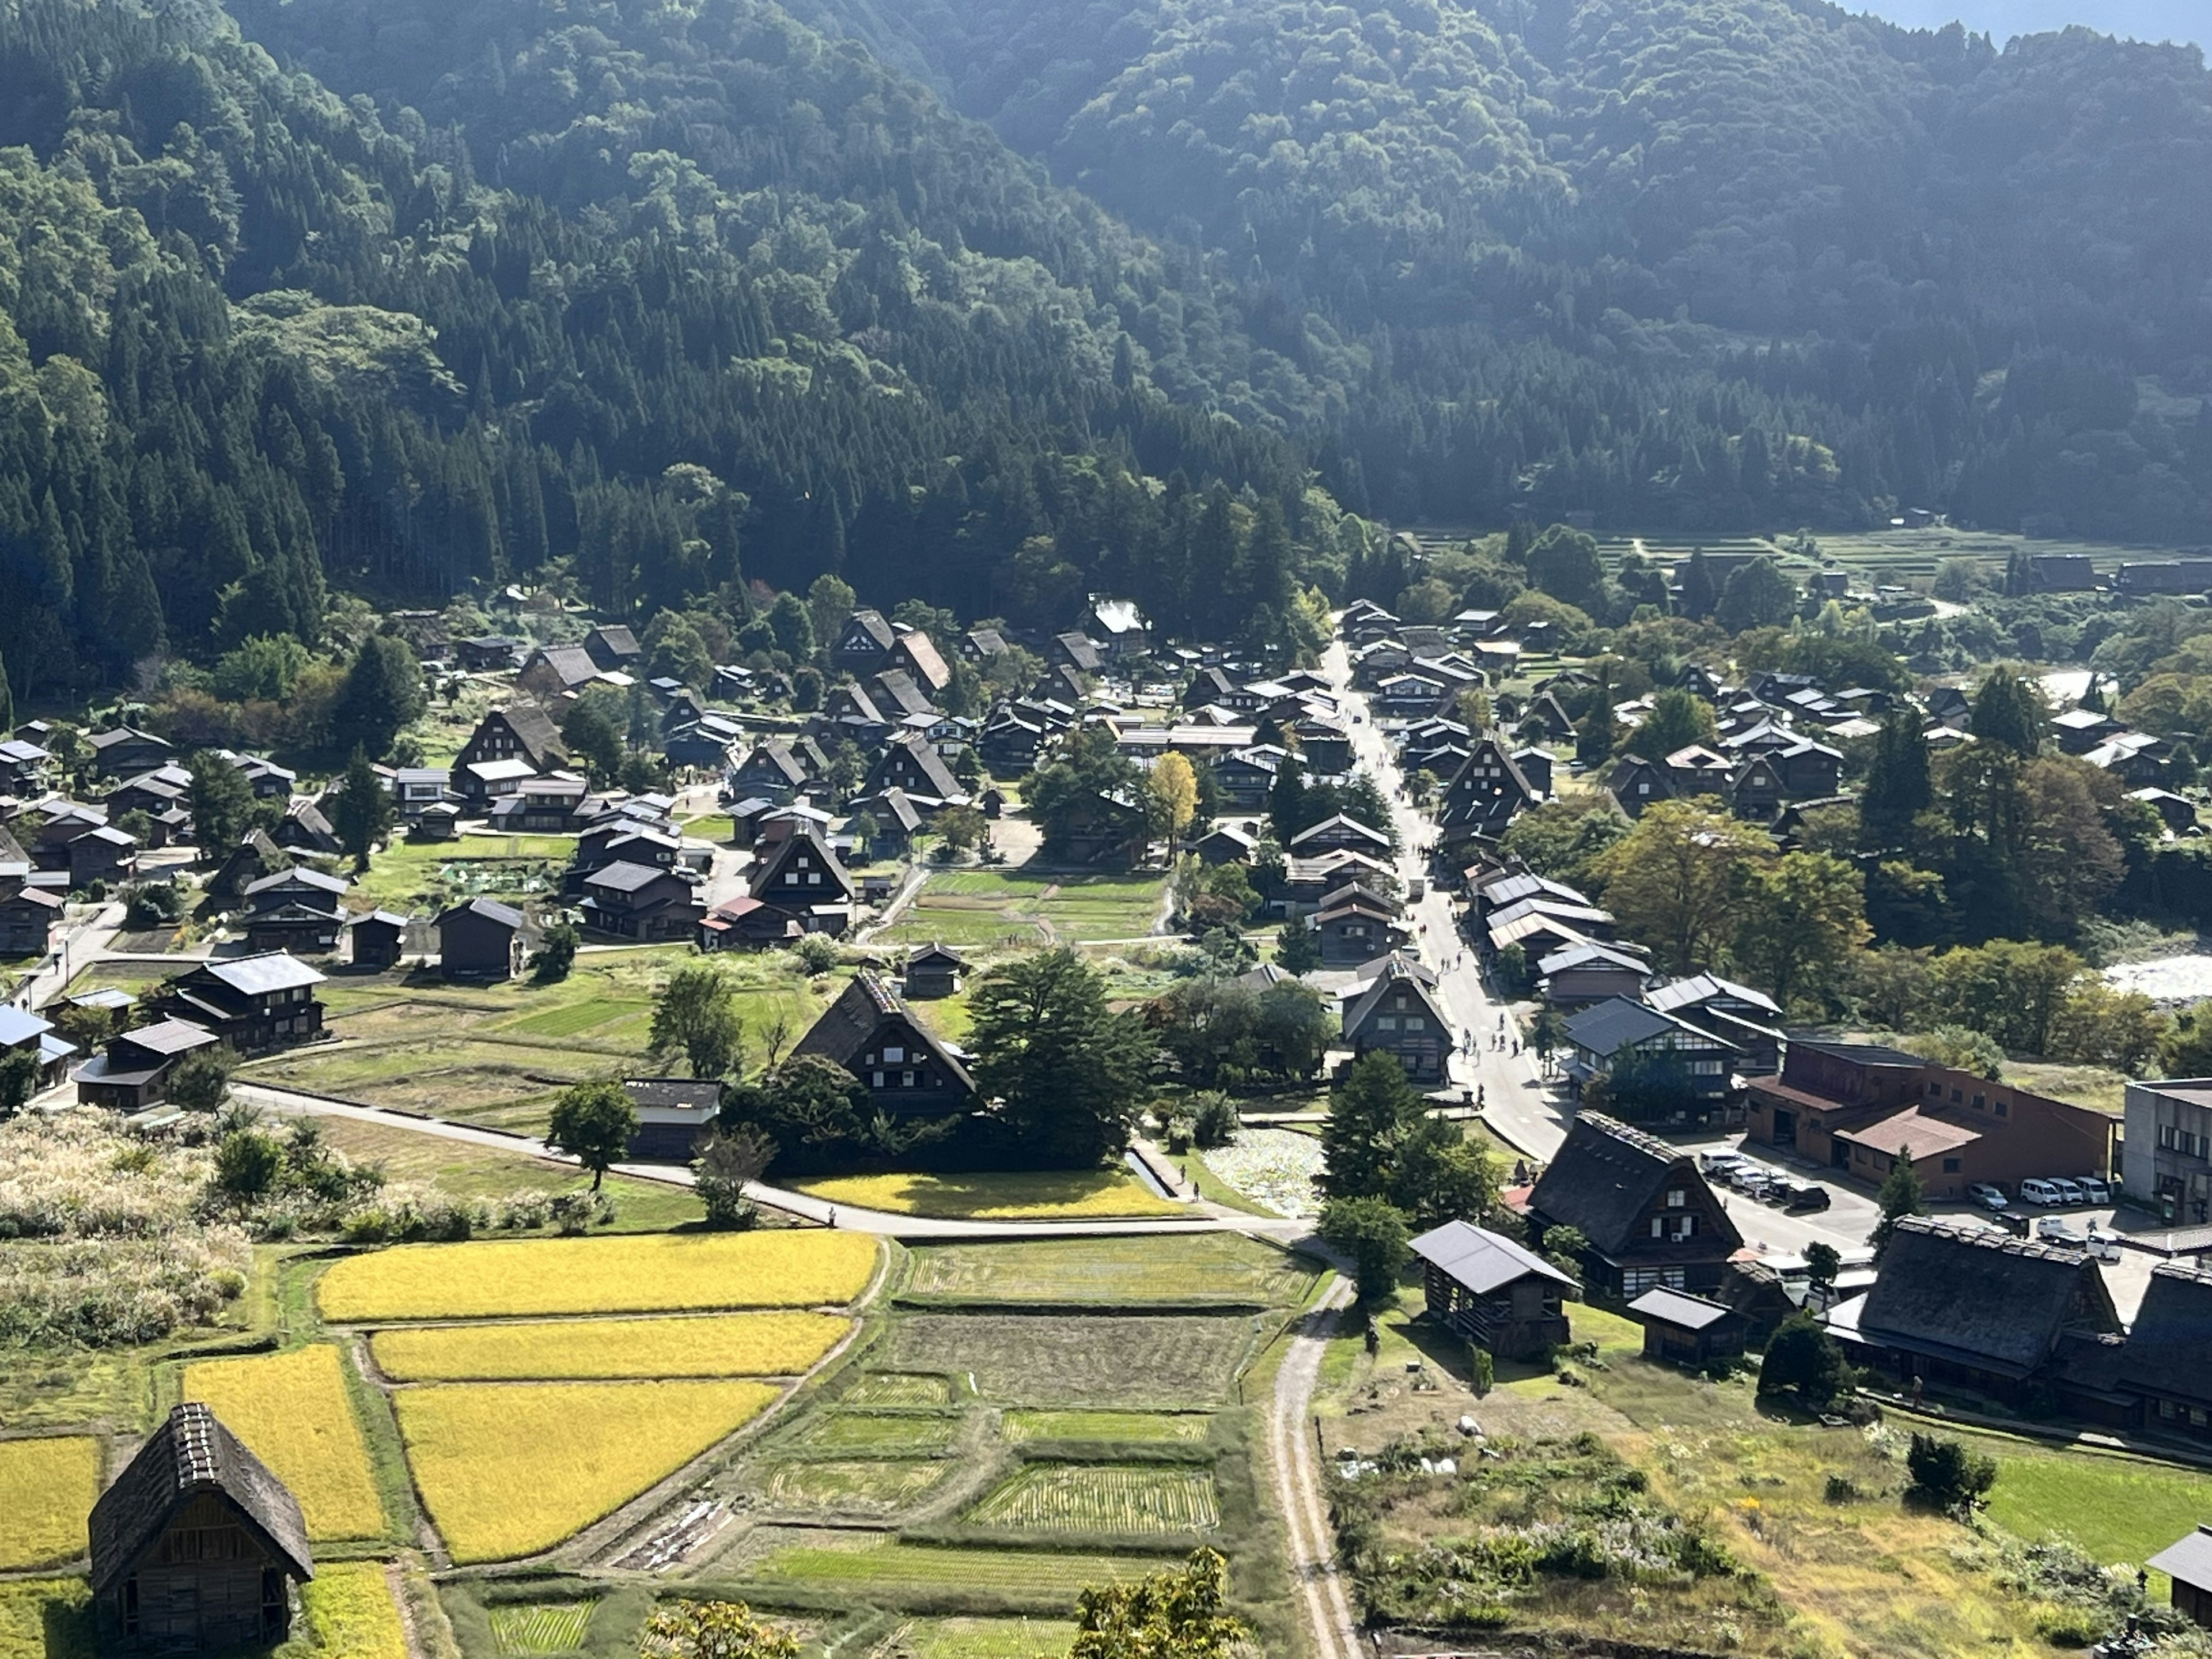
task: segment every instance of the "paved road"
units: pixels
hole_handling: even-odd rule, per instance
[[[1542,1080],[1534,1054],[1494,1050],[1487,1045],[1508,1006],[1492,994],[1478,971],[1476,953],[1460,940],[1452,900],[1431,884],[1422,900],[1409,908],[1416,930],[1414,945],[1423,961],[1439,973],[1439,994],[1460,1045],[1449,1064],[1451,1083],[1462,1090],[1480,1090],[1485,1123],[1516,1151],[1547,1161],[1563,1143],[1571,1115]],[[1347,708],[1360,718],[1352,730],[1356,757],[1391,802],[1402,850],[1398,872],[1405,884],[1430,877],[1429,851],[1437,835],[1432,823],[1412,805],[1390,745],[1375,723],[1367,697],[1352,687],[1347,648],[1338,640],[1324,655],[1322,669]],[[1470,1034],[1477,1045],[1471,1053],[1464,1046]],[[1515,1034],[1510,1014],[1505,1024],[1509,1038]]]
[[[1234,1231],[1290,1247],[1311,1240],[1310,1223],[1259,1217],[1195,1202],[1189,1218],[1073,1221],[988,1221],[927,1218],[834,1204],[799,1191],[753,1182],[746,1191],[756,1201],[797,1217],[849,1230],[906,1239],[1007,1238],[1116,1235],[1170,1235]],[[285,1090],[240,1079],[232,1090],[240,1100],[279,1115],[318,1115],[351,1119],[575,1167],[575,1160],[551,1150],[543,1141],[439,1119],[424,1118]],[[688,1167],[659,1164],[613,1165],[613,1174],[684,1188],[696,1184]]]
[[[62,930],[52,954],[18,984],[9,999],[16,1006],[36,1012],[61,994],[71,978],[86,966],[104,957],[122,927],[125,908],[120,902],[106,904],[89,915]]]

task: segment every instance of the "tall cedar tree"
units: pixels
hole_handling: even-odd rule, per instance
[[[341,752],[363,749],[373,761],[388,756],[398,732],[421,716],[428,704],[420,664],[404,641],[392,635],[377,635],[364,641],[341,685],[332,711],[332,744]]]
[[[977,982],[970,1003],[974,1079],[1022,1150],[1045,1163],[1073,1168],[1093,1165],[1123,1151],[1139,1106],[1155,1048],[1139,1014],[1111,1012],[1106,1003],[1103,977],[1070,949],[1061,947],[995,968]]]
[[[366,870],[371,851],[390,831],[396,817],[393,800],[363,748],[356,747],[343,777],[339,792],[332,808],[332,824],[345,852],[355,860],[357,870]]]
[[[1984,678],[1975,695],[1971,708],[1970,730],[1979,743],[1999,744],[2026,758],[2039,754],[2049,713],[2034,685],[2009,667],[1999,665]]]

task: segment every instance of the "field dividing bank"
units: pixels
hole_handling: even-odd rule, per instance
[[[640,1495],[759,1414],[779,1396],[775,1387],[751,1382],[665,1382],[432,1384],[398,1389],[392,1396],[401,1435],[426,1510],[458,1564],[515,1559],[548,1549]]]
[[[12,1571],[40,1568],[82,1556],[87,1547],[86,1521],[100,1489],[101,1449],[100,1441],[86,1435],[0,1440],[0,1570]]]
[[[903,1294],[951,1302],[1194,1304],[1212,1302],[1257,1307],[1294,1306],[1304,1300],[1316,1273],[1315,1267],[1265,1243],[1231,1232],[1179,1236],[1167,1247],[1157,1237],[1029,1240],[927,1246],[914,1249]]]
[[[793,1183],[798,1189],[830,1203],[899,1213],[956,1219],[1112,1219],[1188,1218],[1188,1207],[1156,1196],[1126,1167],[1073,1171],[989,1171],[963,1174],[902,1173],[808,1180]]]
[[[799,1376],[810,1370],[853,1328],[855,1322],[840,1316],[786,1311],[703,1316],[665,1316],[651,1319],[571,1319],[538,1323],[501,1323],[467,1327],[414,1327],[374,1331],[369,1349],[379,1370],[395,1382],[607,1379]]]
[[[876,1270],[881,1246],[870,1236],[812,1229],[694,1236],[647,1235],[398,1246],[339,1261],[324,1273],[317,1287],[317,1304],[325,1318],[343,1322],[447,1320],[489,1316],[814,1307],[849,1304],[866,1288]]]
[[[184,1368],[182,1384],[185,1399],[203,1401],[289,1488],[300,1504],[311,1540],[320,1541],[372,1539],[384,1534],[388,1526],[371,1468],[368,1446],[349,1396],[342,1358],[337,1346],[325,1342],[277,1354],[193,1362]]]

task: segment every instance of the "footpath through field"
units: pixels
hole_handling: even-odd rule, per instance
[[[833,1214],[838,1229],[905,1239],[1000,1239],[1112,1235],[1164,1235],[1234,1231],[1290,1248],[1312,1237],[1310,1222],[1260,1217],[1196,1203],[1188,1219],[965,1220],[866,1209],[832,1203],[804,1192],[755,1182],[746,1191],[755,1201],[805,1220],[828,1224]],[[233,1091],[240,1100],[280,1115],[319,1115],[355,1119],[575,1167],[577,1161],[550,1148],[542,1140],[443,1120],[422,1117],[242,1080],[234,1083]],[[640,1180],[688,1188],[696,1183],[688,1167],[659,1164],[622,1164],[610,1172]]]

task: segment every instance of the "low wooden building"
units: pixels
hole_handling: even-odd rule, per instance
[[[1721,1301],[1659,1287],[1647,1291],[1628,1304],[1627,1313],[1644,1327],[1644,1355],[1648,1358],[1700,1369],[1719,1361],[1742,1356],[1746,1347],[1747,1323],[1743,1316]]]
[[[109,1653],[192,1654],[280,1644],[290,1632],[293,1583],[313,1579],[313,1565],[300,1505],[283,1483],[230,1432],[204,1402],[178,1405],[94,1506],[88,1523],[92,1583],[100,1647]]]
[[[450,908],[437,917],[441,973],[447,977],[501,981],[512,979],[520,973],[525,951],[526,917],[521,910],[490,899],[477,898]]]
[[[1448,1018],[1432,988],[1433,978],[1415,965],[1392,956],[1375,978],[1347,993],[1341,1012],[1342,1043],[1357,1057],[1380,1049],[1397,1059],[1416,1087],[1432,1089],[1449,1082],[1447,1066],[1455,1042]]]
[[[104,1054],[96,1055],[71,1074],[82,1103],[129,1114],[155,1107],[166,1101],[168,1080],[177,1062],[194,1050],[216,1045],[221,1040],[204,1026],[185,1020],[167,1018],[111,1037]]]
[[[282,951],[260,955],[208,961],[179,974],[150,1005],[156,1014],[205,1026],[240,1054],[253,1054],[320,1037],[325,1011],[314,990],[325,978],[319,971]]]
[[[357,969],[382,970],[397,965],[401,958],[409,918],[389,912],[380,910],[352,915],[344,926],[350,942],[350,962]]]
[[[940,944],[934,944],[908,957],[902,978],[902,994],[909,1000],[944,999],[958,995],[962,987],[962,976],[967,966],[966,958],[958,951]]]
[[[2171,1602],[2175,1608],[2200,1627],[2212,1627],[2212,1523],[2199,1523],[2195,1529],[2142,1564],[2148,1568],[2166,1573],[2172,1581]]]
[[[625,1079],[623,1085],[635,1110],[639,1122],[626,1147],[625,1157],[636,1161],[687,1163],[694,1157],[698,1142],[714,1127],[720,1105],[720,1083],[715,1079]]]
[[[1563,1305],[1565,1297],[1578,1289],[1573,1279],[1545,1259],[1499,1235],[1464,1221],[1451,1221],[1413,1239],[1412,1251],[1423,1263],[1426,1310],[1430,1319],[1503,1358],[1536,1358],[1570,1340],[1570,1327]]]

